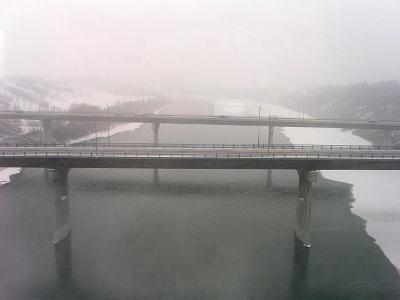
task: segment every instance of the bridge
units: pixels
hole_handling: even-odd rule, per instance
[[[154,132],[153,137],[154,142],[158,142],[158,131],[161,124],[189,124],[212,125],[260,126],[269,126],[268,144],[273,144],[273,139],[274,127],[306,127],[329,128],[358,129],[376,129],[383,130],[384,134],[384,140],[383,145],[392,145],[393,130],[400,130],[400,122],[380,122],[373,120],[366,121],[344,120],[325,120],[293,118],[280,118],[272,116],[268,117],[237,117],[221,115],[222,116],[199,116],[177,115],[153,115],[155,114],[141,115],[113,114],[93,114],[65,112],[35,112],[31,111],[7,112],[0,112],[0,119],[16,119],[37,120],[41,121],[43,132],[43,143],[51,143],[51,127],[52,121],[58,120],[71,121],[112,122],[126,122],[151,123]]]
[[[0,112],[0,119],[19,119],[49,121],[56,120],[80,121],[119,122],[125,122],[177,124],[192,124],[215,125],[261,126],[296,127],[342,128],[351,129],[371,129],[394,130],[400,130],[400,122],[380,122],[372,120],[368,121],[342,120],[324,120],[312,119],[290,118],[279,118],[274,116],[266,117],[245,117],[227,116],[223,115],[219,116],[201,116],[179,115],[156,115],[152,114],[142,115],[114,114],[106,114],[102,113],[98,114],[55,112],[35,112],[31,111],[21,112],[3,112]]]
[[[311,196],[312,182],[317,181],[317,170],[400,170],[400,149],[396,147],[341,145],[256,145],[243,145],[151,144],[113,144],[82,143],[78,144],[0,144],[0,167],[23,167],[50,168],[49,178],[54,181],[55,191],[54,203],[55,207],[54,242],[58,242],[68,235],[71,228],[70,217],[68,183],[68,173],[71,168],[128,168],[195,169],[291,169],[297,170],[299,177],[299,192],[297,201],[296,222],[295,233],[305,246],[311,246],[310,232]]]

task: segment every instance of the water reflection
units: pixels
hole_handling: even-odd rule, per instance
[[[309,256],[311,249],[310,247],[305,247],[301,241],[294,235],[293,246],[293,271],[292,278],[290,281],[290,294],[293,299],[301,299],[307,295],[308,275],[308,270]]]
[[[271,189],[272,187],[272,178],[273,180],[272,175],[273,177],[272,172],[272,171],[273,170],[269,169],[267,171],[267,184],[266,182],[267,189]]]
[[[61,242],[54,244],[54,251],[55,263],[57,278],[57,283],[58,291],[62,293],[73,291],[75,287],[73,283],[72,268],[72,250],[71,243],[72,233],[66,237]]]

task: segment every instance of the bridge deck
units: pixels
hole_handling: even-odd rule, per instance
[[[366,129],[400,130],[400,122],[386,122],[346,120],[326,120],[306,119],[288,118],[266,117],[259,118],[255,117],[217,116],[200,116],[178,115],[149,115],[101,114],[66,113],[56,112],[39,112],[27,111],[25,112],[0,112],[0,119],[16,119],[39,120],[58,120],[79,121],[118,122],[158,123],[175,124],[192,124],[215,125],[261,126],[294,127],[310,127],[333,128]]]
[[[47,146],[42,145],[38,146],[24,145],[18,146],[0,147],[0,167],[34,167],[57,168],[149,168],[188,169],[292,169],[325,170],[400,170],[400,150],[394,147],[374,148],[363,148],[354,145],[350,147],[336,147],[320,145],[315,145],[306,147],[298,145],[289,149],[284,145],[280,148],[239,148],[225,146],[213,148],[203,148],[199,145],[179,145],[182,147],[114,147],[116,145],[99,147],[94,143],[84,147],[80,146],[63,145]]]

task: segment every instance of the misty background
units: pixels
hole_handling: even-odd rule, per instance
[[[73,234],[55,247],[51,244],[53,188],[44,179],[42,169],[0,170],[0,251],[0,298],[27,299],[124,299],[141,298],[262,299],[397,299],[400,294],[399,227],[399,172],[324,172],[313,185],[312,255],[294,245],[293,231],[298,190],[297,171],[273,171],[272,189],[267,186],[267,173],[251,171],[160,170],[160,183],[154,184],[152,170],[128,169],[102,171],[74,168],[69,178]],[[80,112],[98,114],[176,114],[229,116],[349,119],[375,122],[400,120],[400,0],[313,1],[299,0],[200,0],[0,0],[0,111],[27,112]],[[128,143],[152,142],[151,124],[94,122],[54,121],[51,128],[53,143],[95,142]],[[255,143],[260,137],[260,128],[183,126],[163,124],[160,129],[160,143]],[[329,131],[325,129],[284,128],[275,130],[275,143],[316,143],[381,145],[385,135],[382,130]],[[39,121],[2,119],[0,123],[0,143],[43,143],[42,125]],[[400,147],[400,131],[394,131],[391,137],[394,145]],[[268,131],[261,127],[261,142],[267,141]]]
[[[281,88],[311,85],[338,85],[399,79],[400,61],[397,56],[400,51],[400,1],[280,1],[194,0],[142,1],[128,0],[108,1],[0,0],[0,77],[24,76],[46,78],[75,77],[92,77],[128,83],[137,87],[157,91],[205,91],[217,88],[222,89]]]

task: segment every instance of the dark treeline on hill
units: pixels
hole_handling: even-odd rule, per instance
[[[327,86],[298,91],[285,94],[278,101],[279,104],[289,107],[294,110],[303,112],[315,118],[358,120],[393,121],[400,121],[400,82],[395,81],[384,81],[370,84],[366,83],[362,83],[345,86]],[[356,130],[354,133],[376,144],[380,144],[384,133],[380,130]],[[395,131],[394,142],[400,144],[400,134]]]

